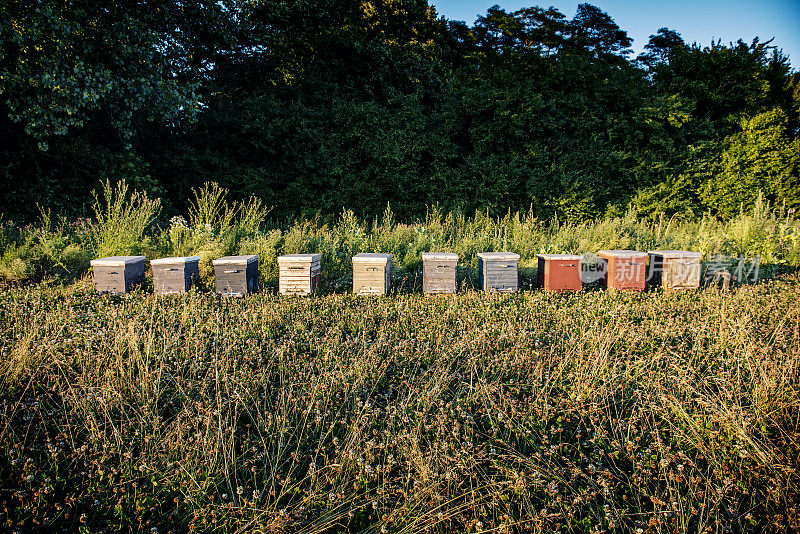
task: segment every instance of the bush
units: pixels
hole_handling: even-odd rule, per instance
[[[102,185],[102,199],[95,192],[94,197],[95,201],[94,210],[97,222],[94,228],[94,246],[96,254],[100,257],[123,255],[134,255],[140,253],[143,248],[143,239],[145,231],[161,210],[161,199],[151,199],[143,192],[135,191],[128,195],[128,184],[122,180],[113,187],[107,179]]]

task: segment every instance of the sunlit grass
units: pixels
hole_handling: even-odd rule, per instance
[[[242,299],[223,300],[204,292],[166,299],[139,292],[125,297],[96,296],[87,281],[63,287],[51,284],[0,291],[0,516],[5,530],[103,531],[249,531],[500,532],[527,531],[760,532],[798,529],[798,378],[800,374],[800,282],[793,278],[737,288],[737,292],[633,293],[590,291],[572,295],[526,292],[514,295],[487,295],[470,291],[438,298],[400,292],[386,298],[360,298],[346,294],[286,299],[267,292]]]

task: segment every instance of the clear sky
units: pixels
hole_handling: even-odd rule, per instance
[[[597,0],[588,2],[607,12],[622,29],[634,40],[633,47],[636,56],[647,43],[650,36],[663,26],[679,32],[688,44],[695,42],[703,46],[709,45],[712,39],[721,39],[725,45],[740,38],[749,44],[756,35],[763,41],[775,37],[774,43],[790,58],[792,66],[796,71],[800,65],[800,0],[762,0],[757,2],[741,0],[664,0],[656,2],[649,0]],[[507,11],[512,12],[520,8],[538,5],[545,8],[553,6],[569,18],[574,17],[579,1],[496,0],[429,0],[439,13],[451,20],[461,20],[471,25],[479,15],[484,15],[489,7],[496,4]]]

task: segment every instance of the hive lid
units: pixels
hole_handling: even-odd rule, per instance
[[[536,257],[547,260],[582,260],[582,255],[559,254],[537,254]]]
[[[196,256],[190,256],[188,257],[171,257],[155,259],[150,261],[150,265],[168,264],[181,263],[190,263],[199,262],[200,257]]]
[[[317,261],[321,261],[321,254],[289,254],[280,256],[277,259],[279,263],[286,262],[303,262],[312,263]]]
[[[213,265],[236,264],[249,263],[257,261],[258,257],[257,255],[241,255],[237,256],[228,256],[220,258],[213,260]]]
[[[129,264],[137,263],[146,260],[146,256],[115,256],[111,257],[108,257],[90,260],[90,266],[105,266],[120,267]]]
[[[435,261],[457,261],[459,257],[456,253],[422,253],[422,260],[424,261],[428,260]]]
[[[520,255],[515,253],[509,252],[483,252],[476,255],[481,258],[485,260],[513,261],[517,261],[520,259]]]
[[[659,255],[664,257],[673,258],[699,258],[703,255],[699,252],[690,251],[670,250],[656,250],[652,251],[648,251],[648,254],[653,255]]]
[[[643,257],[648,256],[646,252],[635,251],[631,250],[601,250],[597,252],[597,255],[602,257],[625,258]]]
[[[374,262],[384,263],[392,258],[392,254],[384,253],[360,253],[352,258],[353,263],[376,263]]]

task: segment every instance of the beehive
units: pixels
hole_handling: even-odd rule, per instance
[[[199,257],[194,256],[190,257],[174,257],[155,259],[150,262],[153,272],[153,278],[154,292],[157,294],[173,294],[184,293],[189,290],[194,282],[199,276]]]
[[[279,293],[287,295],[308,295],[317,289],[321,281],[321,254],[291,254],[278,257],[279,273]]]
[[[581,256],[577,255],[559,254],[542,254],[537,256],[538,262],[537,276],[539,288],[549,291],[578,291],[582,288],[581,273]]]
[[[353,264],[353,293],[361,295],[384,295],[389,291],[391,276],[391,263],[392,255],[379,253],[360,253],[352,258]]]
[[[224,296],[242,296],[257,291],[258,287],[258,255],[243,255],[241,256],[229,256],[213,260],[214,271],[215,275],[215,284],[217,293]]]
[[[650,278],[656,285],[660,284],[664,289],[699,289],[701,274],[701,253],[697,252],[669,250],[648,251],[650,263]]]
[[[603,262],[603,283],[608,289],[645,290],[647,253],[628,250],[601,250],[597,254]]]
[[[90,264],[93,269],[93,277],[96,289],[100,293],[127,293],[144,281],[146,257],[142,256],[115,256],[91,260]]]
[[[423,292],[433,294],[452,293],[456,293],[456,272],[458,260],[458,255],[453,253],[422,253],[423,269]]]
[[[478,254],[478,268],[479,288],[488,292],[516,292],[518,289],[518,264],[520,257],[518,254],[507,252],[486,252]]]

